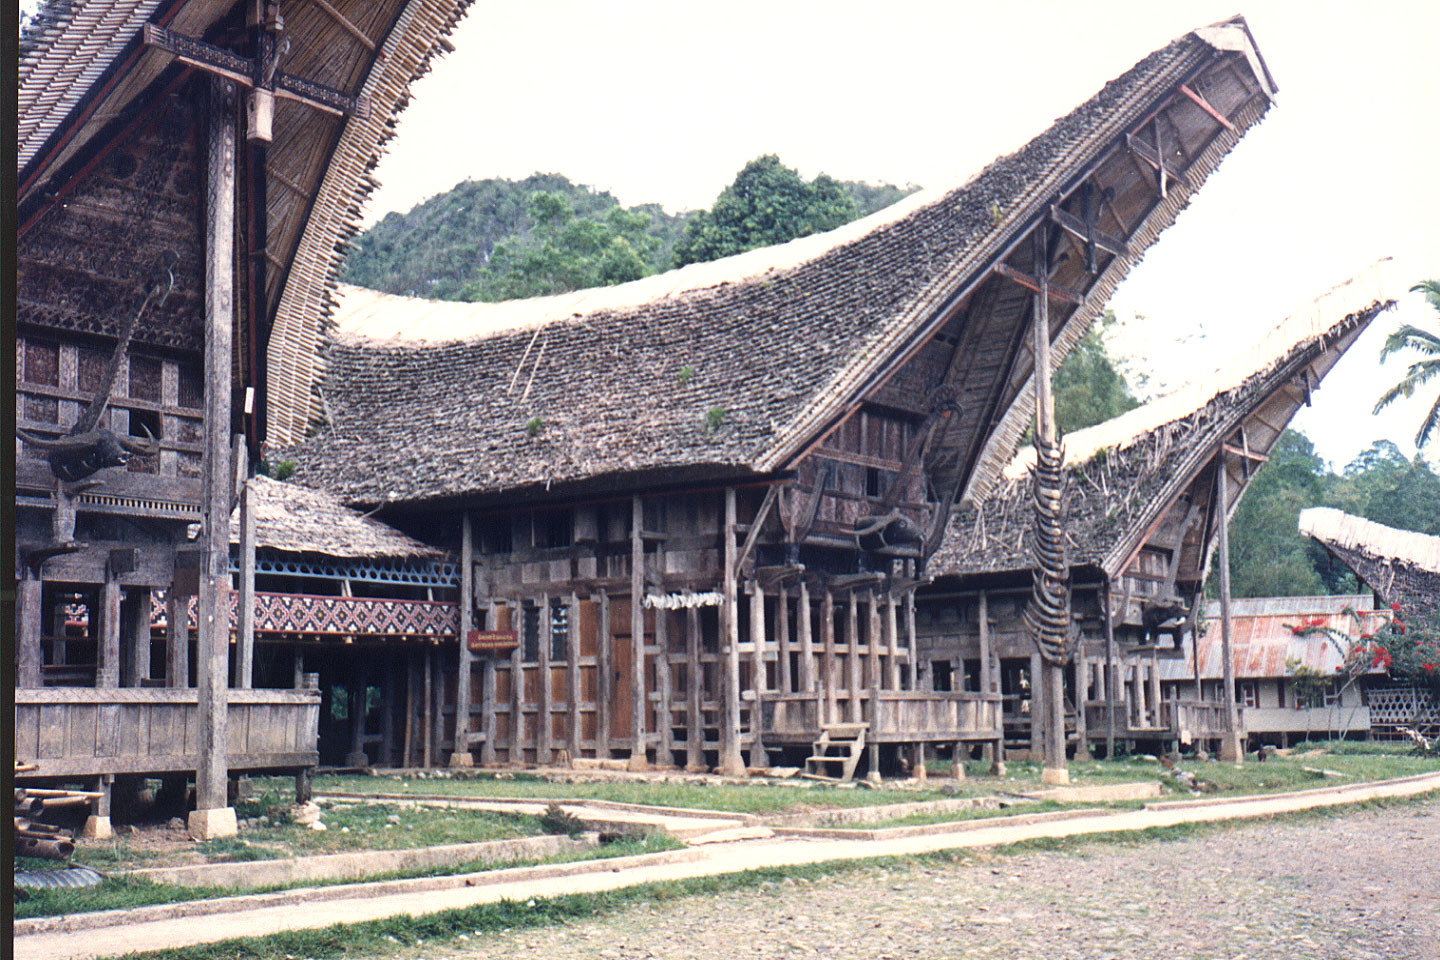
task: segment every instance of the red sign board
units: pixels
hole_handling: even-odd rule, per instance
[[[511,649],[518,645],[518,635],[516,631],[491,630],[470,630],[467,635],[466,640],[468,650],[473,653],[507,650]]]

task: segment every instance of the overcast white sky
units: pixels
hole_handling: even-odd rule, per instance
[[[1117,293],[1113,303],[1120,315],[1143,314],[1115,343],[1162,385],[1214,367],[1215,352],[1243,342],[1381,255],[1394,256],[1404,286],[1440,274],[1440,123],[1440,1],[1374,0],[1367,2],[1015,0],[982,4],[920,0],[728,0],[722,4],[656,0],[478,0],[452,39],[458,48],[421,81],[376,176],[386,185],[369,201],[368,218],[408,207],[465,179],[554,171],[614,193],[623,203],[657,202],[672,210],[706,207],[749,158],[772,151],[804,173],[940,188],[1032,137],[1147,53],[1191,29],[1243,12],[1280,88],[1277,106],[1231,155]],[[1369,415],[1376,395],[1402,373],[1402,359],[1375,362],[1384,334],[1398,322],[1436,323],[1418,295],[1406,293],[1399,311],[1382,316],[1344,359],[1297,421],[1327,458],[1341,466],[1376,438],[1389,438],[1409,454],[1425,397],[1378,418]]]

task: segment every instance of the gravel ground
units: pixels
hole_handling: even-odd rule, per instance
[[[605,920],[487,937],[438,952],[432,944],[404,951],[397,957],[594,958],[608,960],[766,958],[1043,958],[1047,960],[1096,960],[1163,957],[1167,960],[1440,960],[1440,800],[1287,823],[1226,826],[1191,839],[1123,845],[1097,842],[1066,853],[1041,852],[1012,856],[972,855],[963,862],[875,868],[817,881],[784,881],[745,891],[629,908]]]

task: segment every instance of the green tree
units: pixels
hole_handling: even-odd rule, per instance
[[[1380,357],[1382,362],[1391,354],[1403,351],[1413,351],[1423,358],[1412,363],[1401,380],[1384,392],[1373,410],[1377,413],[1401,396],[1410,397],[1421,387],[1440,375],[1440,334],[1405,323],[1390,334],[1381,350]],[[1423,448],[1431,439],[1440,420],[1440,393],[1422,420],[1415,438],[1416,446]],[[1440,313],[1440,280],[1427,280],[1411,288],[1412,292],[1422,292],[1427,302]]]
[[[1107,309],[1101,318],[1090,327],[1056,370],[1053,379],[1056,424],[1062,434],[1071,432],[1109,420],[1139,406],[1139,402],[1132,394],[1126,379],[1109,353],[1105,340],[1105,332],[1117,322],[1112,310]]]
[[[697,213],[687,224],[685,234],[675,250],[676,266],[712,260],[838,227],[861,215],[851,192],[840,182],[822,173],[808,183],[793,169],[782,164],[776,155],[768,154],[750,161],[721,193],[710,210]]]
[[[1326,467],[1305,435],[1287,429],[1269,453],[1270,460],[1251,481],[1230,523],[1230,542],[1232,592],[1239,597],[1309,595],[1327,592],[1315,564],[1320,557],[1312,552],[1313,542],[1298,532],[1298,512],[1322,501]],[[1218,582],[1213,569],[1209,584]]]

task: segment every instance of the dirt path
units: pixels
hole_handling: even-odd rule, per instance
[[[731,873],[762,866],[780,866],[879,856],[900,856],[942,849],[976,848],[1034,838],[1068,836],[1273,814],[1382,796],[1410,795],[1440,788],[1440,773],[1400,781],[1219,802],[1157,804],[1150,809],[1023,825],[998,825],[953,834],[938,826],[934,834],[881,841],[776,839],[714,844],[694,850],[700,859],[637,858],[634,866],[576,865],[576,874],[519,877],[502,870],[480,876],[472,887],[459,877],[451,889],[435,889],[433,880],[379,894],[362,884],[349,888],[349,896],[306,903],[304,891],[292,891],[293,900],[225,915],[199,916],[203,911],[226,908],[225,901],[198,902],[187,907],[198,915],[158,917],[142,922],[143,910],[110,918],[115,925],[99,929],[64,929],[64,923],[32,922],[51,929],[20,935],[30,921],[17,924],[14,955],[21,960],[70,960],[171,946],[405,914],[423,914],[507,898],[515,900],[623,888],[654,881]],[[1187,871],[1184,858],[1163,858],[1164,880],[1150,879],[1140,893],[1122,889],[1117,902],[1144,906],[1152,896],[1170,899],[1179,915],[1185,917],[1190,884],[1216,883],[1211,871]],[[826,909],[794,914],[812,918],[820,930],[843,927],[844,912],[861,903],[868,909],[881,900],[832,899]],[[1320,831],[1308,837],[1318,856],[1338,873],[1347,869],[1351,858],[1346,848],[1327,842]],[[1440,856],[1440,820],[1428,819],[1416,831],[1432,870]],[[964,921],[964,928],[1025,928],[1024,917],[1009,916],[1010,923],[989,924]],[[1234,924],[1248,923],[1245,910],[1263,903],[1259,900],[1243,904]],[[1438,887],[1433,876],[1428,886],[1416,884],[1432,902]],[[1142,912],[1131,918],[1137,931],[1151,918]],[[1380,895],[1400,892],[1380,883]],[[1421,808],[1433,815],[1438,804],[1430,803]],[[853,931],[836,944],[852,943]],[[1409,867],[1392,866],[1400,877]],[[990,911],[978,911],[976,918],[983,920]],[[1222,955],[1231,960],[1244,950]],[[1037,908],[1049,916],[1055,908]]]
[[[1440,957],[1440,800],[1421,805],[1286,824],[1243,824],[1191,840],[1123,846],[1099,843],[1072,853],[1040,853],[998,858],[977,851],[969,864],[874,869],[820,881],[786,881],[763,888],[631,909],[602,921],[470,941],[463,951],[425,947],[395,955],[406,958],[601,958],[605,960],[853,957],[919,960],[1034,957],[1049,960],[1095,960],[1163,957],[1172,960],[1433,960]]]

